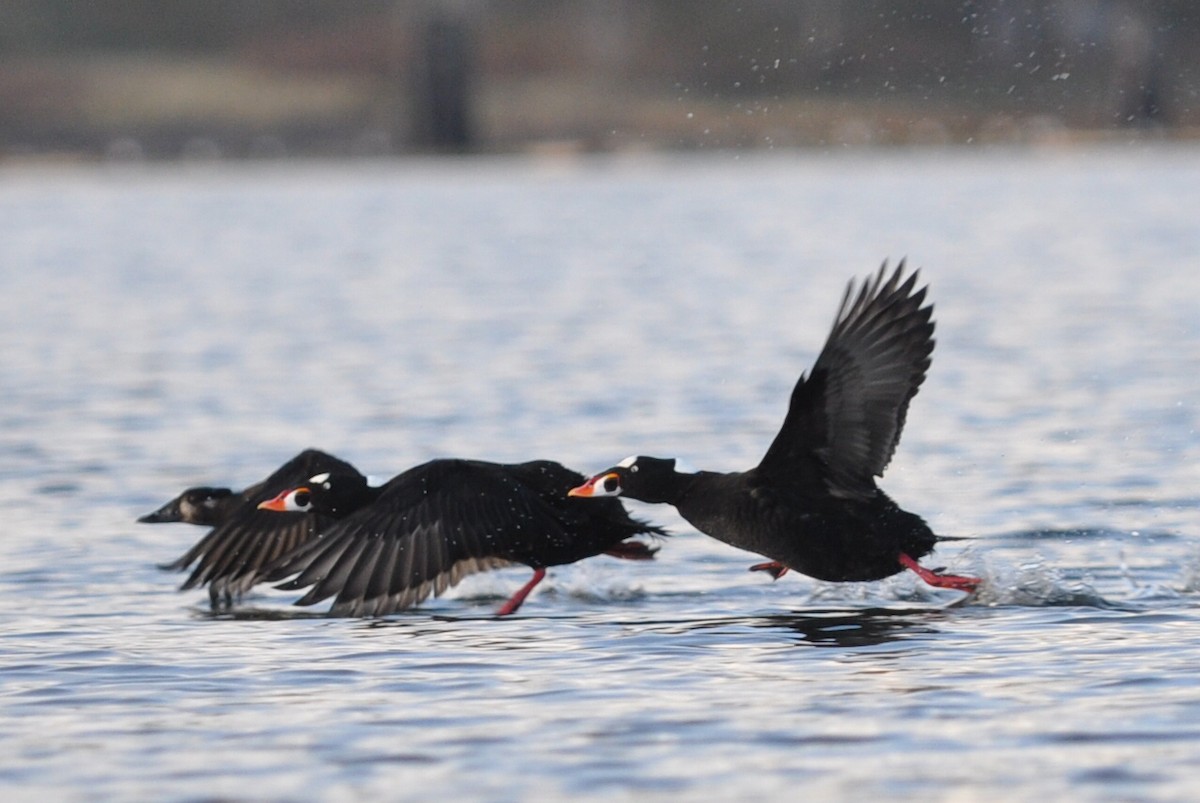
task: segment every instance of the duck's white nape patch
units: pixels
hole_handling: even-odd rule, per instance
[[[326,472],[310,477],[310,482],[316,484],[323,484],[329,481],[330,476],[330,472]]]
[[[637,460],[637,456],[635,455],[626,458],[616,465],[618,466],[616,467],[629,469],[629,468],[633,467]]]
[[[697,473],[698,470],[691,464],[677,458],[675,461],[675,466],[674,470],[678,473],[685,473],[692,474]]]

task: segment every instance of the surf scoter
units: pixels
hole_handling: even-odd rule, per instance
[[[166,570],[183,571],[196,562],[196,567],[179,589],[184,590],[207,585],[213,609],[228,607],[258,580],[260,570],[281,556],[313,537],[320,528],[333,520],[316,513],[291,513],[285,516],[258,510],[259,504],[321,472],[356,472],[349,463],[316,449],[307,449],[294,457],[264,480],[237,493],[228,488],[202,487],[190,488],[157,510],[137,519],[144,523],[183,522],[214,527],[179,559],[160,566]]]
[[[309,605],[336,596],[330,612],[334,616],[380,616],[411,607],[459,582],[466,575],[513,564],[524,564],[534,569],[533,578],[499,609],[498,616],[514,613],[551,566],[567,564],[602,553],[629,559],[650,559],[657,550],[630,538],[640,534],[665,536],[665,530],[631,518],[619,500],[584,501],[569,498],[566,493],[586,477],[557,463],[543,460],[509,465],[462,459],[438,459],[413,468],[374,488],[358,472],[322,473],[258,506],[271,511],[317,512],[339,520],[322,530],[320,536],[280,559],[267,573],[267,580],[276,581],[297,575],[278,589],[312,588],[296,604]]]
[[[934,347],[932,305],[922,306],[928,288],[916,286],[918,271],[904,279],[904,260],[889,277],[886,263],[855,292],[855,282],[850,281],[831,332],[809,375],[802,375],[794,389],[783,425],[758,466],[742,473],[678,472],[673,459],[636,456],[601,472],[569,492],[571,496],[589,498],[624,496],[647,502],[672,504],[698,530],[736,547],[764,555],[772,560],[750,567],[779,577],[789,569],[826,581],[871,581],[911,568],[929,585],[971,591],[982,581],[978,578],[949,575],[917,564],[940,540],[919,516],[902,509],[876,486],[899,441],[909,404],[925,377]]]

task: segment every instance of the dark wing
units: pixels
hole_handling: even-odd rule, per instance
[[[536,460],[524,463],[505,465],[504,469],[539,496],[554,512],[559,521],[575,534],[570,551],[576,553],[575,557],[564,555],[553,556],[558,560],[547,560],[546,564],[571,562],[606,550],[613,544],[635,535],[648,535],[656,538],[668,536],[667,530],[630,516],[619,498],[578,499],[568,496],[569,491],[587,480],[586,476],[556,462],[545,460]]]
[[[243,497],[256,505],[260,502],[272,498],[282,492],[302,484],[317,474],[326,473],[361,475],[354,466],[334,456],[316,449],[306,449],[287,462],[262,482],[243,491]]]
[[[257,509],[258,504],[307,481],[312,476],[325,472],[359,474],[354,467],[342,460],[314,449],[307,449],[287,462],[263,481],[248,488],[241,494],[241,502],[224,523],[214,528],[170,567],[183,570],[195,562],[196,566],[180,590],[209,585],[214,594],[238,596],[261,579],[260,571],[288,552],[312,539],[321,528],[332,523],[332,519],[314,514],[272,512]]]
[[[436,596],[468,575],[518,562],[534,564],[540,551],[552,552],[571,543],[574,535],[536,491],[517,479],[508,467],[474,461],[438,460],[404,472],[384,486],[376,502],[323,531],[320,537],[282,559],[268,574],[270,581],[298,575],[280,589],[312,588],[296,604],[309,605],[336,595],[330,614],[348,616],[383,615],[414,606],[432,594]]]
[[[238,597],[262,579],[261,571],[277,559],[312,539],[322,528],[332,523],[334,519],[310,513],[279,513],[252,508],[209,532],[188,554],[197,553],[198,561],[190,576],[179,587],[183,590],[209,585],[214,596]]]
[[[927,287],[916,288],[919,271],[902,281],[905,264],[903,260],[886,280],[887,263],[856,292],[854,281],[848,287],[830,335],[811,372],[797,381],[783,426],[759,466],[759,472],[777,482],[804,481],[819,475],[834,495],[867,497],[875,492],[874,477],[882,475],[900,439],[909,404],[925,377],[934,347],[932,305],[922,306]]]

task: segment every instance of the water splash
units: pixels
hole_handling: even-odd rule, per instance
[[[984,583],[971,600],[972,605],[1043,607],[1075,606],[1105,608],[1118,607],[1096,591],[1089,575],[1075,580],[1067,578],[1062,570],[1052,565],[1039,553],[1029,560],[1010,567],[989,563],[982,574]]]
[[[1196,549],[1186,561],[1180,570],[1178,592],[1182,594],[1193,594],[1200,593],[1200,549]]]

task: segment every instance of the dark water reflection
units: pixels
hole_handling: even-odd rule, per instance
[[[623,628],[641,633],[668,635],[702,634],[713,639],[732,638],[752,633],[756,629],[765,629],[789,636],[788,641],[797,645],[843,647],[871,646],[926,635],[936,635],[937,610],[868,608],[824,611],[818,610],[756,616],[733,616],[683,621],[667,620],[599,621],[594,626]],[[437,637],[458,627],[498,620],[494,617],[463,617],[427,614],[423,611],[412,611],[385,619],[356,622],[351,626],[370,631],[374,636],[398,631],[408,638]],[[256,621],[317,620],[326,618],[324,613],[284,608],[265,608],[245,607],[230,611],[212,612],[205,609],[194,610],[195,617],[214,620]],[[539,649],[518,633],[511,641],[499,641],[505,650]],[[576,622],[574,617],[552,616],[534,616],[539,621]],[[429,627],[431,621],[448,627]]]
[[[714,639],[737,638],[747,635],[760,641],[753,631],[763,629],[786,637],[786,642],[799,646],[838,647],[847,648],[882,645],[890,642],[935,635],[938,631],[934,625],[939,613],[928,609],[901,610],[884,608],[868,608],[859,610],[804,611],[788,614],[772,614],[750,617],[737,616],[690,621],[638,622],[635,627],[640,631],[668,635],[703,634]]]

